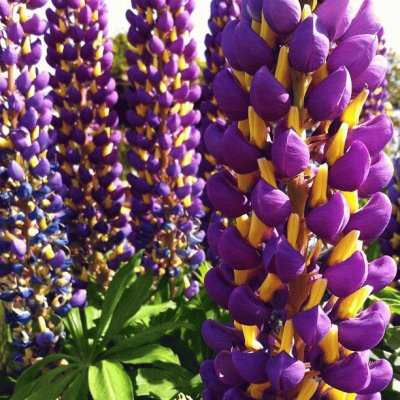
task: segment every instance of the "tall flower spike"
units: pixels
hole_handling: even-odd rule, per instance
[[[2,2],[0,19],[3,41],[1,56],[0,169],[0,297],[6,309],[6,320],[11,326],[13,342],[17,352],[14,359],[18,366],[28,365],[54,349],[61,336],[61,328],[56,315],[62,316],[71,308],[70,301],[72,292],[70,269],[71,263],[66,235],[61,219],[64,213],[62,183],[54,155],[54,134],[48,130],[52,115],[52,101],[44,92],[50,78],[46,72],[39,72],[37,65],[41,59],[42,47],[41,39],[47,24],[39,18],[39,8],[44,2],[29,2],[28,6],[20,1]]]
[[[110,70],[113,59],[110,39],[107,39],[108,29],[107,9],[104,1],[93,1],[88,0],[76,3],[53,1],[54,7],[47,10],[47,16],[50,23],[48,33],[45,38],[47,45],[47,61],[54,70],[50,81],[55,108],[53,124],[57,140],[57,155],[63,182],[66,186],[65,200],[68,210],[65,220],[68,227],[68,234],[76,278],[81,281],[86,281],[89,274],[106,287],[113,271],[133,254],[133,250],[127,238],[131,232],[129,220],[129,210],[126,206],[125,193],[126,189],[120,180],[122,166],[118,159],[118,148],[121,138],[121,133],[115,129],[118,123],[118,117],[113,107],[117,100],[114,80],[111,76]]]
[[[203,179],[196,178],[202,157],[195,150],[199,144],[201,134],[195,127],[200,121],[200,113],[194,109],[194,103],[199,100],[201,94],[197,79],[199,75],[199,68],[196,63],[196,42],[188,37],[193,25],[190,20],[193,2],[187,0],[162,2],[148,1],[132,1],[132,9],[127,12],[127,18],[130,24],[128,39],[133,48],[126,53],[130,69],[128,74],[132,88],[125,94],[131,106],[126,115],[132,127],[125,133],[129,146],[128,159],[132,169],[127,178],[131,186],[133,228],[133,242],[137,248],[146,250],[144,259],[145,267],[153,269],[161,275],[167,271],[172,278],[190,267],[194,269],[204,261],[204,253],[199,246],[204,237],[199,228],[199,217],[203,215],[201,196],[204,185]]]
[[[221,161],[208,151],[207,141],[205,137],[208,126],[213,123],[213,129],[223,131],[227,123],[227,119],[223,112],[217,106],[213,93],[212,86],[215,76],[220,70],[226,66],[226,60],[224,56],[223,45],[223,31],[226,25],[231,23],[235,24],[240,13],[240,8],[241,0],[212,0],[210,6],[210,16],[208,22],[209,33],[206,34],[205,41],[205,51],[206,67],[203,71],[203,76],[202,95],[200,107],[202,115],[200,125],[201,139],[199,148],[202,158],[199,169],[199,176],[206,180],[217,168]],[[221,219],[218,213],[211,212],[212,207],[205,191],[204,190],[202,198],[205,214],[202,220],[205,230],[211,222]],[[207,257],[213,259],[216,255],[207,247]]]
[[[225,132],[213,128],[206,137],[210,150],[227,168],[208,178],[207,191],[212,205],[233,223],[230,227],[215,223],[208,231],[210,243],[221,259],[206,275],[205,286],[211,298],[231,314],[233,326],[220,327],[212,341],[211,322],[206,322],[203,331],[206,340],[218,354],[214,363],[208,360],[202,376],[206,387],[204,398],[294,399],[363,398],[383,390],[391,380],[392,370],[383,360],[371,363],[367,351],[374,348],[382,338],[391,316],[386,303],[376,302],[363,311],[363,307],[370,294],[379,291],[391,282],[395,273],[394,262],[388,256],[368,263],[361,245],[378,237],[389,221],[391,208],[388,197],[379,191],[389,182],[393,168],[382,152],[394,133],[389,117],[381,115],[360,123],[360,115],[369,90],[382,81],[385,71],[380,55],[376,55],[377,35],[381,27],[372,10],[371,1],[329,0],[322,2],[301,2],[297,0],[247,0],[242,3],[240,22],[232,22],[224,29],[223,42],[229,67],[219,72],[214,81],[214,93],[219,107],[227,112],[231,122]],[[233,328],[244,337],[242,342],[226,339],[227,333],[234,339]],[[358,197],[368,198],[366,204],[359,209]],[[258,55],[251,56],[256,47]]]

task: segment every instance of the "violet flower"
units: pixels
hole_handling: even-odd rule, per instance
[[[144,267],[160,275],[168,273],[171,278],[191,269],[195,269],[204,261],[205,255],[200,246],[204,236],[199,227],[203,211],[200,197],[204,186],[204,180],[196,178],[201,160],[200,154],[195,152],[200,140],[200,133],[195,127],[200,121],[200,113],[194,109],[194,103],[200,99],[201,91],[197,81],[200,70],[196,63],[196,42],[187,36],[192,29],[190,15],[193,10],[193,1],[185,0],[152,1],[134,1],[126,16],[130,24],[128,39],[133,48],[126,55],[130,68],[128,74],[131,85],[125,96],[132,108],[126,114],[131,127],[125,135],[129,146],[128,159],[132,169],[128,176],[131,189],[133,228],[132,241],[137,249],[145,249]]]
[[[87,0],[80,2],[69,2],[53,0],[54,7],[47,10],[49,29],[45,38],[47,45],[47,61],[54,70],[50,81],[55,108],[55,114],[52,122],[57,138],[57,156],[63,181],[66,186],[65,200],[68,210],[65,220],[67,227],[76,278],[85,282],[91,274],[99,283],[107,286],[113,271],[133,254],[133,250],[128,240],[131,230],[129,218],[129,208],[126,204],[126,189],[120,178],[123,169],[118,156],[118,146],[121,140],[121,133],[117,130],[118,118],[113,108],[117,100],[115,81],[112,77],[110,71],[113,60],[111,40],[107,38],[108,32],[108,12],[104,0]]]
[[[381,235],[390,219],[391,205],[388,197],[380,192],[389,182],[394,168],[382,152],[393,135],[393,125],[385,114],[360,123],[360,115],[370,87],[372,91],[384,80],[385,68],[380,55],[376,55],[377,35],[381,27],[371,7],[371,1],[329,0],[311,6],[297,0],[247,0],[242,3],[240,22],[226,26],[223,43],[229,66],[217,74],[213,88],[218,106],[232,120],[225,132],[214,128],[206,137],[209,151],[232,171],[222,169],[210,177],[206,187],[208,196],[214,207],[233,222],[230,226],[220,222],[212,224],[208,231],[208,241],[221,260],[205,276],[205,285],[211,299],[231,313],[232,325],[221,325],[207,321],[201,330],[205,341],[217,354],[215,360],[206,360],[199,371],[205,385],[204,399],[271,399],[282,398],[317,399],[350,397],[355,399],[376,398],[392,379],[392,368],[385,360],[371,361],[368,353],[382,340],[390,318],[388,306],[380,300],[363,309],[367,297],[387,286],[396,275],[396,265],[392,258],[385,256],[369,263],[362,249],[363,242],[368,243]],[[363,208],[359,206],[358,197],[366,198]]]
[[[1,50],[1,73],[0,183],[0,296],[6,311],[6,322],[10,324],[14,346],[17,351],[14,359],[18,366],[25,366],[44,356],[56,346],[63,334],[56,315],[62,316],[71,308],[70,301],[72,292],[70,269],[71,263],[65,231],[61,221],[64,211],[61,176],[58,172],[53,150],[54,136],[49,130],[52,113],[52,101],[44,92],[50,78],[46,72],[40,72],[37,67],[42,53],[41,37],[46,29],[46,23],[40,19],[38,10],[45,2],[31,1],[22,3],[18,1],[0,1],[0,15],[3,43]]]

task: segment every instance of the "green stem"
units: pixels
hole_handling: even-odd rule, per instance
[[[7,363],[9,356],[9,350],[8,346],[9,340],[8,341],[9,336],[9,332],[8,327],[5,320],[5,310],[2,302],[0,302],[0,371],[4,371],[7,365]]]

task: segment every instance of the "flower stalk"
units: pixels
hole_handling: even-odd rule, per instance
[[[224,53],[230,66],[219,72],[214,81],[213,90],[219,107],[233,122],[207,146],[211,154],[223,159],[227,169],[216,172],[207,182],[207,195],[216,209],[236,223],[229,226],[221,225],[207,237],[221,260],[205,277],[205,286],[211,298],[230,313],[234,325],[222,325],[208,321],[202,327],[203,338],[217,354],[215,360],[204,361],[200,372],[206,387],[203,397],[207,399],[269,399],[378,398],[392,378],[392,368],[386,360],[370,361],[369,353],[382,339],[390,318],[390,311],[384,302],[379,301],[364,309],[366,300],[391,282],[397,272],[395,262],[387,255],[369,263],[361,248],[381,235],[390,219],[391,207],[388,197],[380,192],[389,183],[394,169],[383,150],[393,136],[393,125],[385,114],[360,123],[360,114],[368,94],[379,86],[385,77],[387,65],[382,56],[376,55],[380,25],[372,9],[373,1],[360,2],[327,0],[322,3],[305,4],[296,0],[243,1],[240,20],[232,31],[224,29],[222,41],[233,51]],[[364,198],[367,204],[359,206],[359,198]]]

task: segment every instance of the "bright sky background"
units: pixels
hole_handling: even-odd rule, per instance
[[[377,8],[381,16],[382,21],[386,31],[387,46],[400,53],[400,0],[376,0]],[[209,15],[209,8],[210,0],[197,0],[197,6],[193,16],[194,28],[194,34],[199,46],[199,57],[204,58],[204,36],[208,31],[207,22]],[[109,4],[110,18],[110,34],[113,35],[127,30],[128,24],[125,17],[125,12],[131,5],[130,0],[106,0]]]

